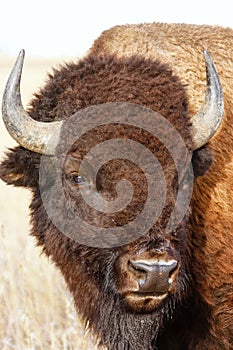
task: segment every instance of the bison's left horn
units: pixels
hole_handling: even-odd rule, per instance
[[[6,85],[3,97],[2,108],[2,116],[7,129],[10,134],[19,144],[25,148],[37,153],[49,155],[53,155],[59,140],[59,138],[62,122],[39,122],[30,117],[30,116],[24,109],[21,101],[20,88],[20,83],[24,58],[24,50],[22,50],[19,55]]]
[[[224,110],[224,101],[222,89],[219,77],[208,51],[204,51],[204,56],[206,64],[206,75],[207,83],[205,100],[199,111],[196,115],[192,117],[192,133],[194,144],[194,148],[197,149],[206,144],[212,137],[216,132],[221,122],[223,116]]]

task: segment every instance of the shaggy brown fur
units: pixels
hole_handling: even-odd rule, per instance
[[[203,49],[208,49],[216,65],[222,83],[225,101],[225,111],[223,123],[219,132],[208,145],[214,156],[213,164],[207,174],[197,180],[193,195],[193,255],[192,270],[195,276],[195,283],[199,293],[207,304],[211,306],[209,333],[204,340],[198,339],[194,349],[231,349],[233,342],[233,252],[232,245],[233,239],[232,235],[233,219],[232,213],[233,201],[232,197],[233,179],[232,175],[233,169],[232,155],[233,143],[233,130],[232,126],[233,120],[232,96],[233,76],[233,30],[229,28],[223,28],[215,26],[205,26],[154,23],[146,24],[121,26],[115,27],[103,33],[101,37],[97,39],[91,51],[97,54],[101,52],[113,53],[120,57],[126,57],[141,52],[146,57],[160,60],[169,64],[184,83],[189,100],[189,110],[191,115],[198,110],[203,97],[205,85],[205,74],[200,68],[203,62],[202,53]]]
[[[228,28],[156,24],[116,27],[104,33],[95,43],[87,57],[80,61],[55,71],[44,88],[35,96],[29,109],[31,116],[37,120],[50,121],[67,118],[81,108],[107,102],[131,102],[141,104],[158,111],[176,127],[191,151],[192,141],[189,131],[189,117],[200,108],[204,95],[205,76],[202,49],[209,49],[219,73],[225,96],[225,117],[221,129],[208,146],[194,152],[193,161],[195,176],[202,175],[210,168],[206,174],[196,180],[193,196],[191,217],[186,216],[175,234],[165,235],[165,224],[171,212],[177,188],[177,179],[173,163],[159,143],[146,133],[119,129],[115,126],[99,129],[94,140],[87,134],[82,141],[76,144],[68,156],[68,162],[64,166],[64,175],[69,174],[73,166],[69,159],[78,158],[77,153],[85,153],[90,146],[114,135],[128,136],[146,145],[162,162],[169,188],[166,205],[157,224],[145,236],[125,246],[112,249],[89,248],[78,244],[61,234],[53,225],[42,204],[38,183],[38,170],[41,156],[19,147],[10,152],[0,168],[0,177],[8,183],[29,188],[33,191],[31,210],[33,227],[31,233],[37,237],[38,242],[61,270],[74,297],[77,309],[99,338],[100,342],[112,350],[164,350],[187,349],[206,350],[230,349],[233,342],[232,318],[233,314],[233,279],[232,220],[231,210],[233,202],[230,190],[233,186],[231,152],[233,140],[231,95],[233,64],[232,57],[233,31]],[[141,312],[127,306],[119,290],[120,273],[116,263],[123,254],[156,249],[162,245],[180,261],[180,268],[176,291],[159,306],[149,313]],[[116,182],[124,175],[129,178],[135,187],[143,188],[142,174],[137,170],[132,174],[132,164],[113,162],[110,167],[103,168],[99,176],[100,188],[115,195],[106,177]],[[79,205],[73,183],[68,182],[70,176],[65,176],[64,187],[70,200],[77,209]],[[136,212],[133,205],[124,215],[128,217]],[[143,199],[146,194],[143,190],[136,193],[136,201],[140,195]],[[117,217],[116,224],[122,224],[123,217]]]

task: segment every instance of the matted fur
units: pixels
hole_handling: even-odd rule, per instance
[[[233,64],[233,30],[218,27],[154,24],[119,26],[104,32],[94,44],[87,57],[76,63],[62,67],[50,76],[46,85],[33,99],[29,108],[30,115],[37,120],[50,121],[67,118],[81,108],[107,102],[131,102],[141,104],[158,111],[174,125],[183,137],[189,149],[193,146],[189,132],[190,116],[199,109],[205,94],[205,74],[202,50],[208,49],[217,67],[223,87],[225,98],[225,116],[220,130],[208,146],[195,152],[193,160],[195,175],[206,174],[196,180],[191,209],[191,216],[185,218],[179,230],[179,238],[174,240],[170,236],[170,243],[181,258],[182,264],[179,282],[179,293],[173,296],[152,313],[138,313],[128,310],[117,291],[115,261],[124,252],[156,248],[157,241],[165,241],[163,222],[170,213],[169,206],[164,215],[163,220],[144,237],[126,246],[109,250],[84,247],[63,236],[52,224],[43,207],[40,196],[38,184],[38,172],[40,156],[19,147],[10,152],[0,168],[0,177],[8,183],[29,188],[34,192],[31,206],[32,224],[32,234],[36,236],[45,253],[50,255],[63,274],[75,301],[77,309],[99,338],[100,343],[112,350],[179,350],[184,349],[209,350],[230,349],[233,342],[233,287],[232,210],[233,202],[231,190],[233,186],[232,161],[233,132],[231,126],[233,120],[231,96]],[[168,178],[174,179],[172,167],[167,164]],[[141,141],[142,135],[136,135],[136,140]],[[164,154],[155,153],[165,160]],[[170,195],[172,200],[174,186]],[[149,146],[151,141],[147,139]]]

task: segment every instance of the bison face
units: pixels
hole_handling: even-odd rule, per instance
[[[44,172],[41,176],[41,195],[45,208],[53,207],[48,216],[64,235],[73,240],[74,248],[78,244],[75,263],[70,270],[79,273],[81,264],[89,274],[82,273],[82,284],[73,285],[73,279],[69,277],[70,289],[75,292],[92,281],[96,288],[105,296],[117,301],[122,309],[138,313],[153,312],[166,303],[173,305],[178,301],[184,290],[189,279],[189,246],[190,242],[188,225],[189,201],[175,226],[170,219],[177,220],[173,210],[184,203],[177,201],[178,193],[182,193],[184,199],[184,190],[187,186],[187,180],[193,180],[190,173],[191,159],[191,152],[185,148],[176,149],[175,161],[164,144],[150,133],[133,125],[111,124],[98,126],[85,133],[67,149],[61,142],[57,157],[58,161],[49,166],[47,156]],[[113,142],[114,157],[106,158],[106,154],[109,150],[110,144],[96,152],[93,157],[91,150],[107,141]],[[137,144],[143,145],[160,164],[156,167],[151,169],[151,158],[146,159],[145,148],[137,149]],[[120,143],[125,157],[115,157],[116,148]],[[63,131],[65,136],[71,134],[70,119],[67,126]],[[59,177],[61,184],[57,184],[57,173],[47,169],[54,169],[60,167]],[[130,145],[134,159],[126,159]],[[135,222],[140,215],[143,215],[139,227],[135,226]],[[85,258],[81,263],[79,249],[85,252]],[[72,122],[73,130],[76,121],[80,125],[77,114]],[[152,196],[153,208],[148,200],[148,196]],[[53,249],[48,248],[48,254],[54,255]],[[162,207],[154,204],[156,200],[162,203]],[[93,233],[83,222],[95,229]],[[105,105],[102,110],[101,120],[105,109],[109,107]],[[182,164],[178,174],[177,163]],[[59,203],[63,192],[63,204]],[[132,139],[136,144],[125,142]],[[75,221],[73,217],[78,217],[81,221]],[[48,247],[52,244],[48,236]],[[59,258],[55,257],[56,261],[60,265]],[[82,243],[86,248],[79,248]],[[66,279],[69,273],[64,272]],[[95,107],[93,111],[97,119]],[[143,112],[139,118],[143,120]],[[35,227],[40,223],[36,222]]]
[[[108,237],[93,237],[93,245],[100,247],[85,247],[78,245],[75,253],[76,259],[70,271],[83,275],[75,279],[76,283],[74,287],[73,280],[66,271],[64,275],[75,295],[78,306],[82,310],[79,297],[80,289],[85,293],[92,280],[93,288],[91,294],[93,298],[93,290],[97,289],[105,303],[112,302],[117,302],[119,308],[124,312],[143,314],[148,313],[159,312],[165,305],[169,305],[168,309],[172,310],[175,304],[186,297],[187,285],[191,284],[189,268],[190,260],[190,234],[188,218],[189,210],[177,227],[173,230],[168,232],[166,228],[172,213],[177,192],[177,174],[169,169],[167,180],[174,184],[170,191],[165,205],[159,218],[147,233],[126,244],[121,245],[122,237],[118,237],[120,244],[116,244],[115,238],[118,234],[118,230],[126,225],[130,226],[143,210],[148,194],[145,173],[131,162],[120,159],[114,160],[103,165],[98,173],[97,179],[94,179],[91,163],[86,167],[85,171],[80,172],[81,154],[79,145],[78,149],[74,150],[68,154],[64,163],[62,184],[67,204],[69,208],[92,226],[99,228],[112,229]],[[123,178],[129,181],[134,190],[133,197],[127,207],[118,212],[111,213],[98,211],[86,203],[81,195],[80,190],[94,199],[92,205],[99,195],[111,204],[119,194],[116,190],[118,184]],[[88,232],[80,226],[74,225],[72,233],[73,241],[89,242]],[[106,242],[113,242],[113,247],[105,247]],[[48,253],[53,255],[52,250]],[[61,266],[55,257],[57,263]]]

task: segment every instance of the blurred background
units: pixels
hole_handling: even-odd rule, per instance
[[[233,19],[230,1],[226,0],[219,2],[198,0],[189,2],[180,0],[172,1],[143,0],[145,1],[120,0],[113,2],[105,0],[91,1],[68,0],[64,1],[44,0],[37,2],[26,0],[9,0],[1,3],[0,16],[0,97],[2,95],[5,84],[11,68],[20,49],[25,48],[26,56],[22,80],[22,94],[23,102],[26,108],[34,92],[45,83],[47,73],[55,66],[66,61],[75,60],[86,52],[102,31],[116,25],[131,23],[154,22],[152,21],[203,24],[209,24],[233,27]],[[35,245],[34,239],[29,235],[30,230],[28,205],[30,200],[30,194],[25,190],[8,186],[0,181],[0,348],[4,350],[47,350],[95,349],[93,343],[77,317],[70,297],[59,273]],[[15,144],[6,131],[0,117],[0,159],[4,159],[4,151]]]
[[[114,25],[120,24],[131,23],[151,22],[155,21],[164,22],[173,22],[203,24],[216,24],[226,26],[233,26],[232,8],[229,0],[214,1],[208,0],[205,1],[201,0],[190,1],[180,0],[173,1],[165,0],[162,1],[150,0],[139,1],[127,0],[110,1],[104,0],[93,1],[89,0],[82,1],[74,0],[58,1],[52,0],[41,0],[38,2],[27,0],[8,0],[1,3],[0,31],[1,35],[0,42],[0,48],[2,52],[16,54],[21,48],[25,48],[29,55],[44,57],[71,56],[80,55],[87,51],[95,38],[104,30]]]

